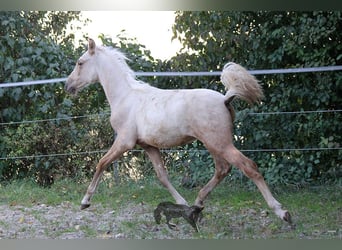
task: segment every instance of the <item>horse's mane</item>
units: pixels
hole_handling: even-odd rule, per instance
[[[127,61],[131,60],[122,52],[117,48],[112,47],[108,46],[97,46],[97,49],[102,52],[111,59],[113,63],[125,77],[128,84],[133,88],[137,90],[145,90],[152,86],[147,83],[143,81],[136,78],[135,72],[131,69],[127,63]]]
[[[109,57],[113,59],[113,61],[120,69],[123,73],[127,74],[127,76],[131,77],[135,80],[136,76],[134,72],[129,66],[126,61],[127,61],[131,60],[122,52],[118,49],[113,47],[105,46],[99,46],[98,49],[103,52]]]
[[[151,86],[147,83],[143,81],[137,79],[135,73],[129,66],[126,62],[131,60],[122,52],[117,48],[112,47],[108,46],[99,46],[98,49],[103,52],[109,57],[113,60],[113,62],[126,77],[127,82],[132,88],[137,89],[145,89],[148,85],[149,87]]]

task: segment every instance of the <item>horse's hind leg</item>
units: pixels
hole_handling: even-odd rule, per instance
[[[259,172],[256,163],[249,159],[245,156],[232,145],[224,152],[224,158],[228,161],[233,165],[237,167],[249,178],[254,182],[262,194],[268,205],[268,206],[274,210],[275,214],[283,220],[291,224],[291,217],[288,211],[282,209],[280,203],[274,198],[265,182],[263,176]]]
[[[156,172],[157,176],[160,181],[168,190],[171,194],[175,200],[177,204],[180,204],[187,205],[187,204],[186,200],[182,197],[172,185],[168,179],[168,175],[164,166],[163,162],[159,149],[156,148],[151,146],[143,145],[142,147],[144,148],[152,163]]]
[[[230,171],[231,167],[228,162],[224,159],[215,155],[213,155],[214,160],[215,164],[215,173],[211,180],[200,190],[197,197],[195,201],[195,205],[201,207],[203,207],[203,202],[211,191],[219,184]]]

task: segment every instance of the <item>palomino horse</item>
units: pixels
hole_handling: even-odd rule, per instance
[[[136,79],[134,73],[126,63],[126,57],[116,49],[100,46],[96,46],[93,40],[89,38],[88,49],[78,60],[74,69],[67,79],[65,89],[72,94],[76,94],[83,88],[92,83],[100,82],[103,88],[111,108],[110,122],[117,135],[116,139],[110,149],[100,160],[96,167],[96,171],[81,204],[82,209],[89,207],[91,199],[107,166],[112,162],[116,160],[125,152],[132,149],[136,144],[140,145],[146,152],[152,162],[157,175],[160,181],[168,190],[178,204],[187,204],[187,202],[170,183],[159,149],[171,147],[191,142],[196,139],[201,141],[212,155],[215,163],[215,173],[212,178],[199,192],[194,205],[202,207],[207,196],[224,178],[230,172],[232,164],[238,168],[256,184],[270,208],[283,220],[291,223],[291,217],[289,212],[282,209],[280,204],[273,196],[254,162],[242,154],[233,144],[232,134],[234,114],[230,101],[235,97],[241,98],[249,103],[259,102],[263,95],[262,90],[255,78],[239,65],[234,63],[226,64],[221,75],[221,80],[228,90],[225,95],[208,89],[176,90],[164,90],[153,87]]]

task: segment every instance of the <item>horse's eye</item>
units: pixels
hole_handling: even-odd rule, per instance
[[[77,65],[78,64],[80,66],[84,65],[83,64],[83,61],[78,61]]]

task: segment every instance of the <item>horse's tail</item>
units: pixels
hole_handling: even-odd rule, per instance
[[[238,64],[231,62],[225,65],[221,74],[221,81],[224,85],[228,91],[227,90],[226,97],[226,105],[230,104],[235,96],[244,100],[248,103],[251,104],[260,102],[263,97],[263,93],[262,88],[258,83],[258,82],[254,76],[250,74],[247,70]]]

